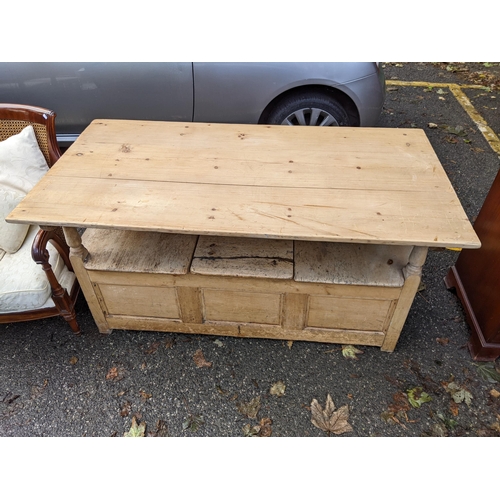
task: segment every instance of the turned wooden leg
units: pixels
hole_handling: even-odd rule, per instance
[[[81,237],[76,228],[68,227],[63,227],[63,229],[66,241],[70,248],[70,258],[73,268],[81,287],[83,293],[86,299],[95,322],[98,328],[101,333],[111,333],[110,329],[92,283],[84,266],[84,262],[89,253],[82,243]]]
[[[417,291],[421,280],[422,267],[425,262],[428,250],[428,247],[414,247],[410,255],[408,264],[403,270],[403,274],[405,281],[394,313],[383,343],[381,347],[382,351],[392,352],[396,345]]]

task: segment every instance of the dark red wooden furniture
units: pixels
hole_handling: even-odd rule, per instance
[[[474,228],[482,244],[481,248],[472,250],[465,249],[461,251],[456,263],[449,271],[445,279],[445,283],[449,289],[454,288],[465,310],[467,320],[472,330],[469,347],[473,359],[480,361],[493,361],[500,355],[500,172],[496,177],[474,224]]]

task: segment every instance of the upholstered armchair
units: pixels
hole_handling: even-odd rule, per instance
[[[5,218],[61,156],[55,133],[55,113],[47,109],[23,105],[0,103],[0,323],[18,322],[62,315],[76,334],[80,332],[74,309],[79,289],[69,258],[69,248],[66,243],[61,228],[47,231],[35,226],[7,223]]]

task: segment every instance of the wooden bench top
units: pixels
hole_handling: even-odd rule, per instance
[[[112,120],[95,120],[7,219],[11,222],[207,235],[236,236],[280,239],[477,248],[480,243],[443,169],[424,132],[418,129],[309,127]]]

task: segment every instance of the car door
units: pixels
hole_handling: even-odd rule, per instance
[[[58,139],[62,142],[74,140],[92,120],[97,118],[184,121],[193,121],[193,79],[191,62],[181,63],[155,63],[57,62],[55,63],[0,63],[0,101],[36,105],[54,110],[57,114],[56,124]]]

